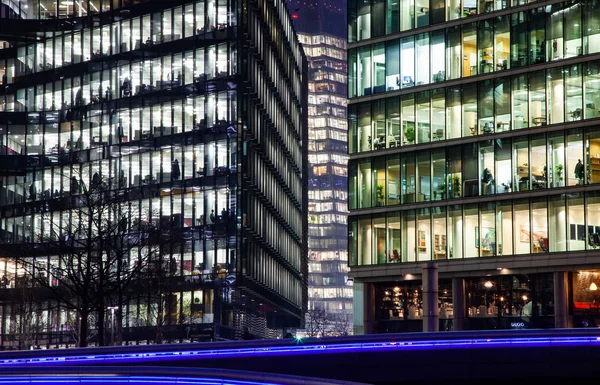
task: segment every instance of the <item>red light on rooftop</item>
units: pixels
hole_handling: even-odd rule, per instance
[[[295,13],[291,15],[292,19],[298,19],[299,18],[298,14]]]

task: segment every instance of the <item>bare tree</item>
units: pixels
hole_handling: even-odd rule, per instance
[[[306,315],[305,332],[308,337],[347,336],[352,334],[353,326],[353,322],[352,315],[344,312],[333,313],[329,312],[322,306],[314,306]]]
[[[309,337],[324,337],[327,335],[329,320],[329,316],[326,310],[322,307],[314,307],[307,312],[306,317],[305,331]]]
[[[107,306],[117,306],[116,318],[110,327],[115,327],[114,322],[120,324],[122,306],[136,294],[135,286],[147,278],[147,267],[151,257],[156,256],[156,250],[168,235],[162,233],[151,217],[133,226],[129,222],[127,207],[128,198],[122,190],[110,190],[107,181],[95,176],[89,185],[76,176],[71,177],[71,196],[59,200],[60,215],[55,211],[44,214],[44,221],[48,223],[49,233],[42,237],[41,242],[30,247],[24,255],[16,256],[17,264],[34,285],[45,289],[51,293],[52,299],[65,309],[75,311],[78,317],[77,339],[79,346],[88,346],[91,328],[90,321],[96,323],[98,346],[106,345]]]
[[[353,315],[345,312],[340,312],[338,313],[331,314],[331,331],[334,336],[348,336],[352,334],[353,330]]]

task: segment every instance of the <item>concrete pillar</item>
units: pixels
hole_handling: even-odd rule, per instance
[[[567,272],[562,271],[560,272],[554,272],[554,300],[555,322],[555,328],[567,328],[568,326],[568,287],[568,276]]]
[[[438,271],[437,264],[433,262],[429,262],[423,266],[422,276],[423,286],[423,332],[435,332],[439,331],[439,317],[438,294]]]
[[[374,334],[378,333],[377,326],[375,320],[375,308],[376,300],[375,289],[375,285],[370,283],[365,283],[363,289],[364,299],[363,303],[364,315],[364,330],[365,334]]]
[[[467,313],[466,298],[466,286],[464,278],[452,278],[452,291],[453,313],[453,324],[452,330],[455,331],[465,330]]]

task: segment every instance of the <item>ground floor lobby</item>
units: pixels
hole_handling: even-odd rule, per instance
[[[435,264],[426,264],[421,275],[400,275],[404,279],[373,282],[355,281],[355,322],[355,332],[360,334],[472,330],[573,328],[600,327],[600,270],[545,272],[526,274],[511,274],[499,269],[497,274],[487,274],[480,276],[450,277],[438,273]]]

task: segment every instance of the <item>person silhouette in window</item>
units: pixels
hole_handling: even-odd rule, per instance
[[[575,176],[578,180],[578,184],[583,184],[584,178],[584,167],[582,163],[581,159],[578,159],[578,163],[576,164],[574,172]]]

